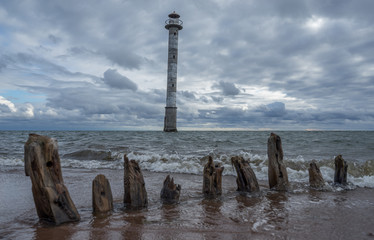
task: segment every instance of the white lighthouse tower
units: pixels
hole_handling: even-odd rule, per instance
[[[177,78],[177,70],[178,48],[178,33],[183,27],[183,22],[179,19],[180,15],[174,12],[168,15],[169,19],[165,20],[165,28],[169,31],[168,54],[167,84],[167,92],[165,112],[164,125],[164,132],[177,132],[176,121],[177,113],[176,100]]]

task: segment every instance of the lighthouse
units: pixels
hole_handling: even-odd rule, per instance
[[[177,130],[176,124],[177,112],[176,101],[177,79],[177,70],[178,48],[178,35],[179,31],[183,29],[183,22],[179,18],[181,16],[174,11],[174,12],[168,15],[169,19],[165,20],[165,28],[169,31],[168,50],[168,56],[167,79],[167,91],[165,112],[164,125],[164,132],[176,132]]]

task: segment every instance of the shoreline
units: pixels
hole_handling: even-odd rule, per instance
[[[162,187],[163,181],[168,173],[159,173],[143,171],[149,201],[147,209],[139,210],[126,210],[123,206],[123,170],[99,169],[79,169],[63,168],[62,172],[65,184],[81,216],[81,222],[64,224],[57,226],[53,226],[39,222],[34,205],[31,189],[31,180],[25,176],[23,167],[0,168],[0,179],[2,183],[0,191],[1,214],[0,219],[0,238],[23,239],[49,239],[50,237],[80,239],[96,238],[121,239],[131,236],[135,239],[229,239],[238,238],[275,239],[282,238],[325,239],[374,239],[374,219],[372,215],[374,211],[374,189],[359,187],[353,190],[346,190],[333,192],[311,190],[300,192],[280,192],[270,191],[264,182],[260,182],[261,191],[257,194],[241,194],[236,191],[235,176],[223,176],[222,188],[223,192],[222,196],[215,199],[204,198],[202,192],[202,175],[170,173],[176,183],[182,185],[180,203],[176,205],[162,205],[159,195]],[[114,203],[114,212],[105,216],[96,216],[92,215],[91,190],[92,180],[99,174],[103,174],[109,179],[112,190]]]

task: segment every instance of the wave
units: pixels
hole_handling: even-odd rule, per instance
[[[168,153],[159,153],[139,151],[124,151],[96,150],[87,149],[79,151],[63,154],[61,158],[61,166],[71,168],[98,169],[108,168],[109,169],[123,169],[123,155],[127,154],[128,158],[137,161],[142,169],[154,172],[183,173],[192,174],[202,174],[203,168],[207,162],[209,156],[212,156],[215,162],[221,163],[225,168],[223,174],[236,176],[235,170],[231,164],[231,157],[235,155],[240,156],[249,161],[259,181],[267,181],[268,177],[268,163],[266,154],[255,153],[242,150],[234,154],[230,154],[213,150],[207,154],[203,152],[197,154],[196,151],[190,154],[179,154],[178,152]],[[369,160],[362,162],[348,162],[348,182],[356,186],[374,188],[374,160]],[[308,170],[310,161],[300,155],[293,158],[284,158],[290,182],[305,184],[309,183],[309,177]],[[332,183],[334,175],[334,158],[317,160],[317,163],[326,182]],[[24,166],[23,159],[17,158],[8,158],[6,159],[0,159],[0,165],[5,166]]]
[[[64,153],[63,158],[67,158],[77,160],[102,160],[111,161],[118,160],[121,158],[121,154],[119,153],[113,153],[110,151],[98,150],[94,150],[89,149],[85,150],[81,150],[70,153],[65,154]]]
[[[207,162],[208,156],[200,158],[193,156],[181,156],[177,154],[168,155],[166,154],[144,154],[132,152],[127,156],[139,162],[139,164],[143,169],[156,172],[173,172],[178,173],[201,174],[204,166]],[[369,160],[363,163],[348,162],[348,181],[357,186],[374,188],[374,160]],[[294,159],[284,159],[290,182],[303,183],[309,183],[309,175],[308,170],[310,161],[305,161],[302,156],[299,156]],[[251,166],[259,180],[267,181],[268,177],[268,166],[267,155],[255,154],[249,152],[241,151],[238,155],[249,161]],[[334,174],[334,158],[317,161],[317,163],[326,182],[333,182]],[[224,154],[213,154],[214,161],[222,164],[225,169],[223,173],[225,175],[236,175],[235,169],[231,166],[231,156]]]

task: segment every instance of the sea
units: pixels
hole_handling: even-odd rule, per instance
[[[267,173],[267,142],[271,131],[180,131],[172,134],[160,131],[0,131],[0,239],[195,239],[374,239],[374,131],[273,131],[281,137],[290,186],[286,193],[269,189]],[[56,226],[48,222],[39,220],[34,202],[30,178],[24,175],[24,145],[31,133],[50,136],[58,141],[59,152],[63,181],[80,215],[80,221]],[[123,159],[125,154],[131,159],[137,160],[143,173],[148,202],[147,208],[133,210],[124,206]],[[92,213],[92,180],[99,174],[105,175],[110,183],[113,199],[113,210],[103,215]],[[236,173],[230,162],[231,156],[240,156],[249,161],[261,187],[258,193],[237,192]],[[222,195],[214,197],[205,196],[202,192],[203,178],[202,173],[209,156],[224,166],[222,181]],[[159,198],[165,177],[169,175],[182,187],[178,204],[164,204]],[[334,157],[341,154],[348,165],[348,186],[333,185],[334,167]],[[317,162],[326,183],[322,189],[309,188],[308,166],[313,159]]]
[[[209,156],[212,156],[214,161],[220,163],[224,166],[224,175],[237,175],[230,161],[232,156],[240,156],[249,161],[255,173],[258,180],[267,181],[267,141],[271,131],[181,131],[173,133],[167,133],[160,131],[37,131],[0,131],[0,169],[24,166],[24,145],[30,133],[34,133],[51,137],[57,140],[62,167],[74,169],[123,169],[123,158],[125,153],[129,159],[137,160],[142,169],[152,172],[173,173],[201,174]],[[273,131],[281,137],[284,154],[284,160],[288,173],[289,181],[308,185],[308,168],[311,161],[316,161],[326,182],[332,182],[334,175],[334,158],[340,154],[348,164],[348,181],[352,187],[374,188],[374,131]]]

